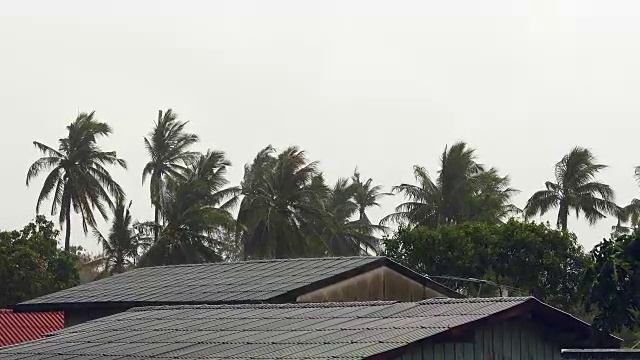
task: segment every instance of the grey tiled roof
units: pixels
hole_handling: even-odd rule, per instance
[[[128,311],[68,328],[45,339],[0,350],[0,359],[80,359],[87,358],[100,360],[133,358],[146,359],[317,359],[361,359],[396,349],[463,325],[530,303],[542,304],[532,298],[488,298],[482,299],[433,299],[415,303],[378,302],[356,303],[264,304],[226,305],[189,305],[135,308]]]
[[[182,304],[208,304],[262,302],[285,302],[283,301],[271,301],[279,297],[313,285],[324,286],[340,280],[346,276],[352,276],[360,271],[366,271],[379,266],[391,266],[419,281],[428,282],[437,291],[441,291],[448,296],[455,296],[450,290],[384,257],[366,257],[324,258],[250,261],[229,263],[216,263],[140,268],[108,278],[36,298],[14,306],[18,311],[59,310],[90,303],[99,304],[122,304],[134,306],[147,305]]]

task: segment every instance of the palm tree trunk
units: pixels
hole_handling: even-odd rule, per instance
[[[366,215],[364,207],[360,207],[359,212],[359,220],[361,221],[365,219],[366,217]]]
[[[65,219],[66,224],[65,243],[64,248],[65,252],[69,252],[70,248],[70,233],[71,227],[70,220],[71,216],[70,215],[71,209],[70,207],[66,210]]]
[[[154,243],[158,243],[159,231],[159,223],[160,201],[160,192],[162,188],[161,183],[162,176],[160,174],[158,177],[158,183],[156,191],[157,191],[156,195],[157,197],[155,206],[154,223]],[[158,123],[160,123],[163,115],[163,111],[159,109],[158,114]]]
[[[154,226],[154,243],[157,243],[158,241],[159,229],[159,207],[157,204],[155,207]]]
[[[569,210],[567,205],[561,203],[558,215],[557,224],[557,228],[561,229],[562,231],[566,232],[568,228],[568,218]]]

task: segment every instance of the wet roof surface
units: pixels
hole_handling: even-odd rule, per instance
[[[100,359],[243,359],[360,359],[390,351],[468,323],[485,318],[528,302],[539,302],[532,298],[445,299],[438,298],[415,303],[383,302],[349,303],[296,304],[194,305],[135,308],[125,312],[68,328],[48,338],[0,350],[0,359]]]
[[[257,301],[266,300],[300,287],[381,259],[377,257],[354,257],[352,258],[327,258],[253,261],[229,263],[216,263],[140,268],[108,278],[54,293],[25,302],[19,305],[68,303],[111,302],[166,302],[170,303],[193,302],[211,303],[241,301]]]
[[[310,258],[200,264],[141,268],[30,300],[14,306],[18,311],[51,310],[63,310],[70,307],[91,303],[97,304],[120,303],[139,305],[200,304],[211,304],[264,302],[314,284],[339,281],[341,276],[363,272],[379,266],[392,266],[417,280],[431,285],[435,290],[444,292],[449,296],[455,296],[452,291],[384,257]]]

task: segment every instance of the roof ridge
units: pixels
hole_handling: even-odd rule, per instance
[[[369,301],[355,302],[334,302],[312,303],[284,303],[276,304],[268,303],[226,304],[210,305],[206,304],[198,305],[168,305],[133,307],[126,312],[140,312],[147,311],[170,310],[201,309],[262,309],[303,308],[322,308],[345,307],[357,307],[378,306],[393,305],[403,302],[395,301]],[[413,304],[419,304],[415,302],[409,302]]]
[[[377,306],[400,304],[426,305],[444,303],[457,303],[461,304],[470,303],[501,303],[505,302],[522,303],[532,299],[538,301],[535,297],[527,296],[529,297],[498,297],[476,298],[434,298],[413,302],[389,301],[367,301],[307,303],[256,303],[234,304],[197,304],[191,305],[187,304],[179,305],[160,305],[137,307],[126,310],[129,312],[165,310],[198,309],[237,309],[276,308],[317,308],[350,307]]]
[[[427,299],[420,301],[419,304],[447,303],[467,303],[496,302],[521,302],[533,299],[538,300],[534,297],[530,296],[526,296],[522,297],[492,297],[460,298],[451,298],[439,297]]]
[[[310,257],[274,259],[262,259],[239,261],[228,261],[212,262],[188,264],[166,265],[153,266],[137,268],[130,271],[136,271],[141,269],[158,268],[168,268],[191,267],[217,265],[230,265],[252,263],[288,262],[319,260],[345,260],[368,259],[376,260],[382,258],[388,258],[385,256],[373,256],[365,255],[363,256],[342,256],[320,257]]]

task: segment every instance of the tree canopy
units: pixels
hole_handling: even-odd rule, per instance
[[[614,239],[605,239],[591,251],[592,263],[585,275],[583,284],[586,288],[586,306],[588,310],[594,309],[598,312],[594,319],[594,326],[602,330],[611,331],[619,331],[625,328],[633,330],[640,327],[640,232],[629,235],[624,235]]]
[[[46,220],[44,216],[37,216],[34,221],[30,223],[20,230],[6,231],[0,232],[0,290],[0,308],[2,308],[43,295],[77,285],[79,281],[77,256],[57,248],[58,233],[53,222]]]
[[[619,207],[615,203],[614,191],[609,185],[595,180],[596,175],[608,166],[596,163],[596,159],[591,150],[576,146],[555,165],[555,181],[546,181],[545,189],[532,194],[525,207],[525,216],[531,217],[539,213],[543,215],[553,208],[558,208],[557,223],[558,228],[566,231],[568,227],[568,216],[573,210],[578,218],[582,213],[591,225],[604,218],[608,215],[616,215],[620,213]]]
[[[99,243],[102,247],[104,256],[98,259],[104,266],[103,273],[110,275],[123,272],[128,268],[135,265],[135,261],[137,257],[139,245],[138,241],[138,237],[132,226],[132,216],[130,211],[131,201],[127,206],[125,198],[118,198],[116,204],[109,232],[106,238],[96,229],[94,229],[94,235]]]
[[[158,242],[158,235],[162,204],[162,196],[167,178],[177,179],[182,178],[187,164],[198,155],[189,149],[199,141],[199,136],[185,131],[187,123],[176,120],[178,116],[171,108],[165,112],[159,111],[158,119],[153,128],[143,140],[150,159],[143,169],[142,176],[143,183],[150,176],[150,199],[155,208],[154,225],[154,241]]]
[[[229,210],[238,202],[239,187],[227,187],[226,171],[231,164],[224,153],[219,151],[208,151],[207,153],[197,155],[188,163],[181,176],[168,178],[162,197],[162,217],[165,223],[160,229],[159,238],[140,259],[140,264],[144,266],[209,262],[222,260],[220,249],[224,247],[216,236],[221,228],[235,229],[235,221]]]
[[[36,213],[38,213],[42,202],[46,200],[53,194],[51,216],[59,212],[59,224],[66,224],[66,229],[64,247],[67,252],[70,248],[71,210],[81,215],[82,223],[85,234],[97,224],[94,213],[96,209],[104,219],[108,219],[107,208],[114,210],[114,199],[124,196],[124,191],[104,166],[115,165],[126,169],[126,162],[118,157],[115,151],[104,151],[97,145],[97,139],[112,134],[112,129],[108,124],[97,120],[94,112],[79,114],[74,122],[67,126],[68,135],[60,139],[58,150],[36,141],[32,143],[45,155],[34,162],[30,167],[27,173],[26,181],[27,187],[42,171],[51,170],[45,179],[36,204]]]
[[[408,200],[396,207],[395,212],[382,219],[381,224],[392,222],[413,226],[424,226],[435,227],[439,226],[457,224],[467,221],[485,221],[491,223],[500,223],[513,213],[519,212],[518,208],[511,204],[511,197],[519,191],[510,187],[510,181],[508,176],[500,176],[496,168],[488,168],[478,163],[474,149],[470,148],[463,142],[459,142],[450,147],[445,148],[440,161],[440,169],[435,181],[430,177],[426,169],[418,165],[414,165],[414,175],[418,185],[413,185],[404,183],[392,188],[393,193],[403,195]]]
[[[580,310],[580,297],[576,295],[576,286],[589,263],[589,259],[573,234],[550,229],[547,225],[521,222],[516,220],[511,220],[503,224],[491,224],[483,222],[468,222],[463,224],[433,228],[420,227],[411,229],[401,228],[390,238],[385,239],[385,254],[410,267],[430,276],[447,276],[437,279],[470,296],[499,295],[498,288],[506,289],[511,295],[531,295],[566,310]],[[490,285],[481,281],[462,281],[462,279],[475,279],[488,281],[496,285]]]

